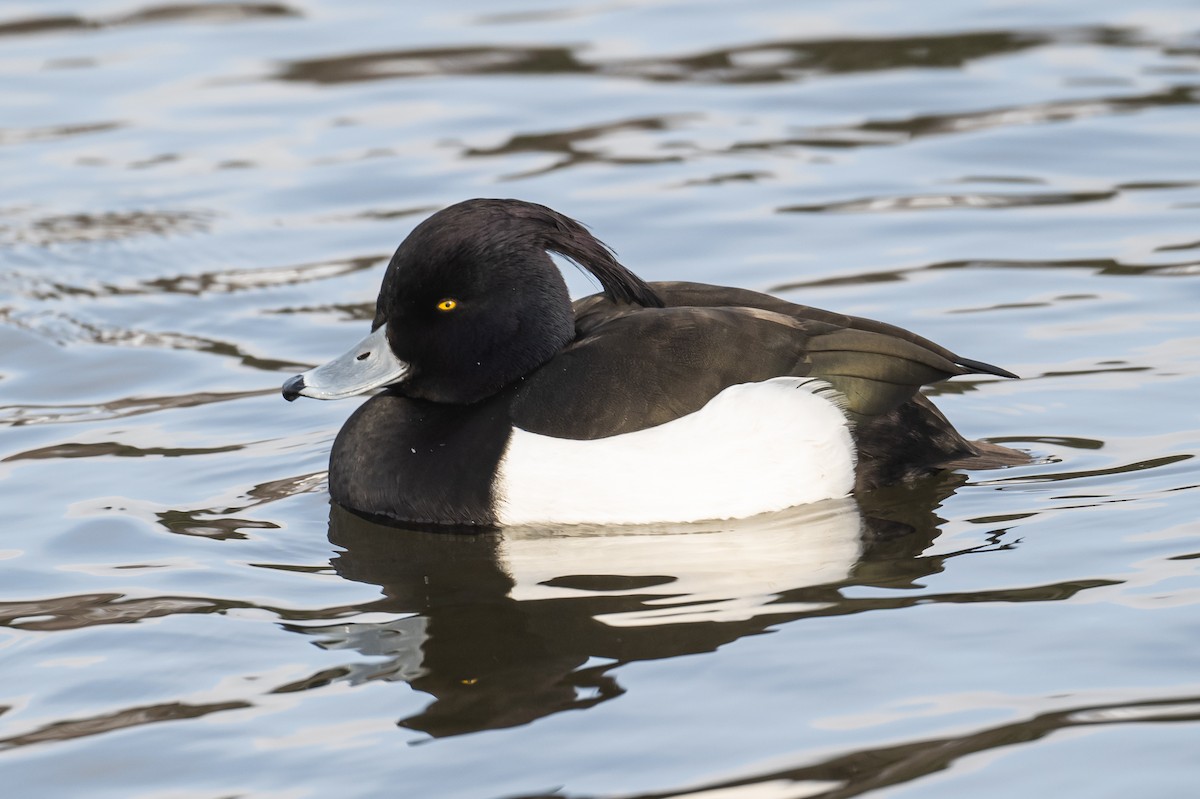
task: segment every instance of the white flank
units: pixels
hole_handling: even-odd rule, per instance
[[[853,488],[855,456],[848,423],[827,383],[815,379],[784,377],[728,387],[697,412],[649,429],[596,440],[561,439],[515,429],[499,468],[496,489],[498,522],[503,525],[550,524],[631,524],[739,518],[846,495]]]

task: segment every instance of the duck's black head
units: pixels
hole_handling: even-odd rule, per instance
[[[303,394],[320,398],[341,397],[389,384],[406,395],[444,403],[471,403],[488,396],[548,361],[574,337],[574,318],[566,284],[547,252],[560,253],[596,276],[612,300],[660,307],[661,301],[645,283],[618,263],[609,249],[575,221],[541,205],[515,200],[475,199],[445,208],[418,225],[397,249],[388,266],[377,301],[372,335],[344,357],[285,383],[284,394],[290,398]],[[356,363],[369,377],[355,386],[340,385],[355,374]]]

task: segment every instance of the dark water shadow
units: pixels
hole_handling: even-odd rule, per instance
[[[507,531],[472,537],[400,530],[368,522],[334,506],[330,519],[330,541],[346,551],[331,563],[344,578],[379,585],[387,600],[375,609],[417,615],[396,622],[293,629],[316,638],[318,645],[391,658],[336,676],[354,682],[370,679],[402,680],[435,699],[430,706],[398,724],[439,737],[521,725],[558,712],[592,706],[625,692],[613,673],[621,664],[711,651],[743,636],[761,633],[771,625],[828,605],[833,596],[816,586],[845,580],[860,556],[862,521],[853,505],[837,505],[804,519],[761,519],[747,527],[716,526]],[[812,533],[806,552],[801,532],[807,525]],[[774,582],[782,591],[764,588]]]
[[[653,117],[645,117],[617,120],[609,123],[535,133],[516,134],[503,143],[493,147],[484,148],[468,147],[463,150],[463,157],[490,157],[532,153],[553,155],[557,158],[551,165],[530,171],[505,176],[506,179],[526,178],[589,163],[603,163],[615,165],[670,163],[682,161],[683,157],[677,154],[632,157],[611,155],[596,147],[589,148],[588,144],[613,134],[628,132],[664,132],[672,129],[686,120],[696,118],[696,114],[676,114]]]
[[[171,237],[210,232],[213,219],[217,216],[214,212],[201,209],[140,209],[136,210],[87,212],[65,214],[54,214],[38,217],[22,224],[0,224],[0,247],[27,245],[46,247],[61,244],[75,244],[116,241],[145,236]]]
[[[1045,192],[927,194],[903,196],[870,197],[820,204],[788,206],[777,209],[782,213],[866,213],[960,209],[1000,209],[1099,202],[1113,199],[1117,193],[1112,191],[1095,192]]]
[[[27,733],[0,739],[0,751],[19,747],[52,742],[59,742],[131,728],[153,723],[201,718],[210,714],[251,707],[250,703],[241,701],[228,701],[204,704],[174,702],[128,708],[109,714],[52,723]]]
[[[303,16],[299,10],[279,3],[214,2],[210,3],[179,3],[148,6],[127,13],[98,17],[88,17],[76,15],[59,15],[21,18],[0,23],[0,36],[24,36],[53,33],[96,31],[114,27],[165,23],[192,24],[230,23],[268,18],[293,18]]]
[[[618,77],[651,82],[682,82],[738,84],[794,81],[821,74],[838,74],[919,68],[955,69],[975,61],[1053,44],[1089,44],[1124,47],[1151,46],[1134,29],[1097,26],[1025,31],[962,31],[936,35],[910,36],[775,40],[713,49],[679,56],[601,60],[586,60],[580,53],[581,48],[569,46],[522,47],[483,45],[377,51],[289,61],[273,77],[278,80],[328,84],[451,75],[524,75],[573,74]]]
[[[948,474],[913,485],[878,491],[856,503],[846,500],[731,522],[668,526],[510,530],[472,536],[402,530],[368,521],[334,506],[330,515],[329,541],[344,551],[330,563],[342,578],[380,586],[385,597],[371,605],[372,610],[406,615],[383,623],[284,626],[326,649],[353,649],[373,659],[325,671],[275,690],[282,692],[305,691],[335,682],[402,681],[434,698],[420,713],[398,720],[399,725],[437,738],[521,725],[559,712],[596,705],[626,692],[617,675],[623,664],[713,651],[731,642],[806,618],[910,607],[916,603],[1062,600],[1094,585],[1081,583],[959,594],[907,593],[929,575],[942,571],[948,559],[1007,548],[1004,527],[998,527],[984,544],[939,556],[922,555],[939,533],[938,506],[966,477]],[[862,585],[901,589],[883,596],[845,597],[843,588]]]

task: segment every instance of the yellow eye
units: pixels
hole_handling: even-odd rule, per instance
[[[458,305],[458,301],[448,298],[439,302],[436,307],[441,311],[449,311],[454,310]]]

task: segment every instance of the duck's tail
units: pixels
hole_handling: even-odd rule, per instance
[[[968,370],[967,374],[988,374],[1008,378],[1019,379],[1019,376],[1009,371],[997,366],[980,361],[961,357],[957,357],[954,362]]]
[[[962,436],[928,398],[920,394],[888,413],[870,420],[855,429],[859,458],[856,470],[856,491],[870,490],[879,486],[909,481],[943,469],[963,468],[978,469],[1000,468],[1029,462],[1030,458],[1026,453],[987,442],[969,440]]]

